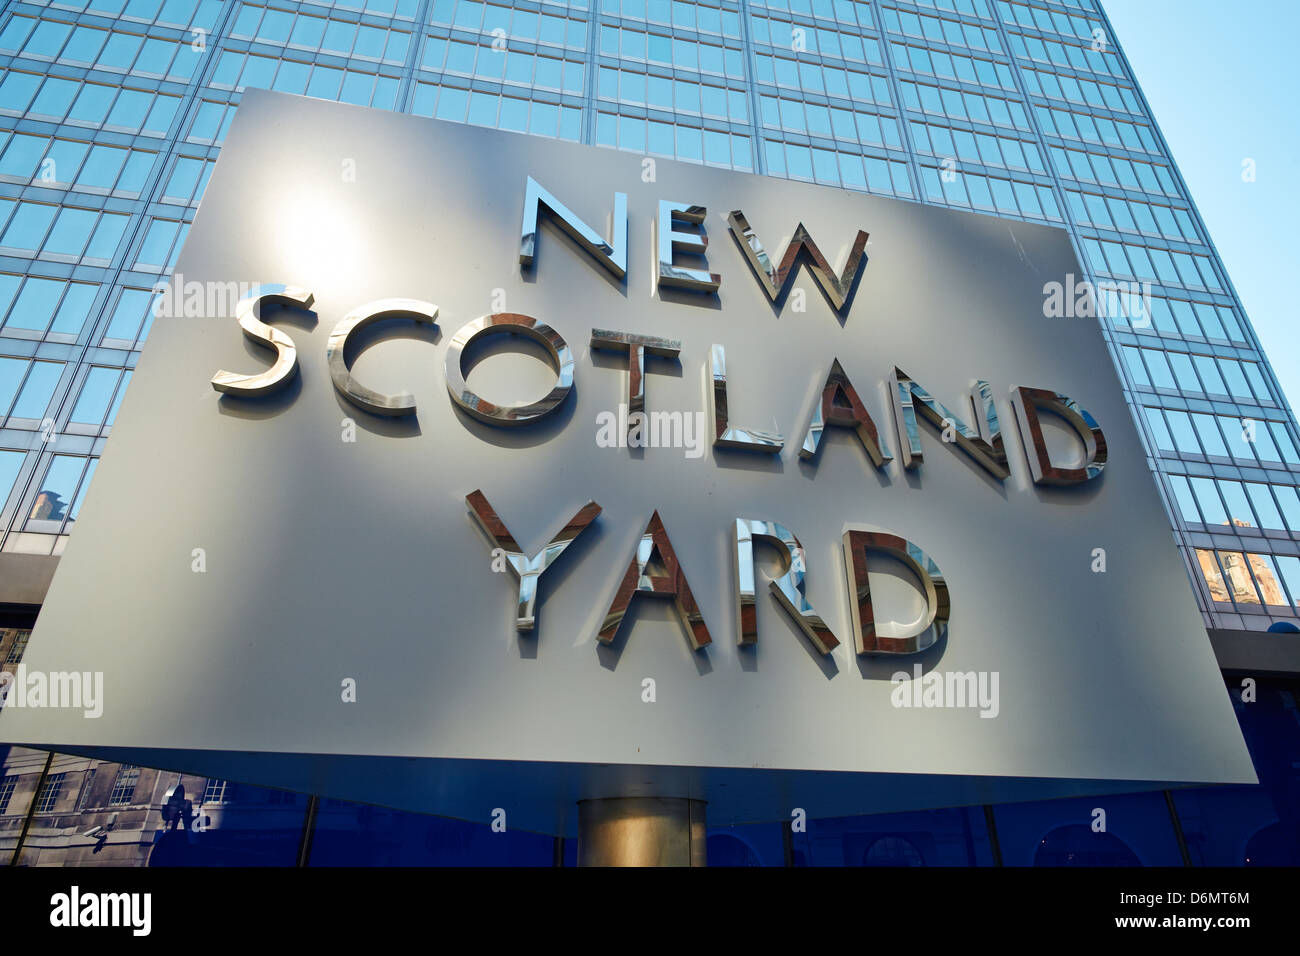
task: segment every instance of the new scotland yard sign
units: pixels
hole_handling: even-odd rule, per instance
[[[476,819],[508,803],[513,825],[564,833],[578,797],[647,793],[708,798],[711,821],[787,818],[793,805],[818,815],[1210,782],[1254,782],[1253,771],[1096,320],[1044,317],[1043,286],[1080,272],[1063,230],[777,180],[251,90],[242,105],[180,259],[169,302],[183,302],[185,289],[242,288],[224,307],[158,318],[29,647],[27,668],[104,672],[103,716],[32,707],[0,715],[1,737]]]

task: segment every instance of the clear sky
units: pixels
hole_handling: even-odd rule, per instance
[[[1300,2],[1283,0],[1104,0],[1104,7],[1133,70],[1293,410],[1300,401],[1300,319],[1291,292],[1300,277],[1296,229],[1300,215]],[[1243,182],[1242,165],[1245,159],[1255,160],[1255,182]]]

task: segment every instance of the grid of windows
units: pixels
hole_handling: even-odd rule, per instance
[[[0,36],[0,51],[15,52],[26,57],[80,65],[108,72],[165,78],[184,82],[191,78],[198,64],[200,51],[198,44],[87,25],[76,25],[51,19],[36,19],[15,13]],[[24,38],[20,48],[18,42],[20,36]]]
[[[1293,609],[1300,606],[1300,557],[1198,548],[1195,552],[1198,564],[1215,602],[1232,606],[1239,610],[1249,610],[1260,607]]]
[[[1167,498],[1172,523],[1211,624],[1246,627],[1244,613],[1290,613],[1266,600],[1277,593],[1248,556],[1225,571],[1222,554],[1268,556],[1288,601],[1287,560],[1300,554],[1289,509],[1300,474],[1295,423],[1096,0],[571,0],[342,0],[333,4],[271,0],[76,0],[55,5],[10,4],[0,18],[0,549],[59,553],[151,323],[151,288],[174,264],[244,89],[266,88],[1062,225],[1073,237],[1088,280],[1132,283],[1136,289],[1102,312],[1102,321]],[[1225,600],[1246,577],[1261,604]],[[1212,482],[1216,497],[1203,499],[1192,477]]]
[[[9,804],[15,789],[18,779],[17,775],[10,775],[0,778],[0,815],[7,813]]]

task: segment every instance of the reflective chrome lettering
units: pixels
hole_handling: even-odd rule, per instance
[[[969,396],[975,413],[976,429],[969,426],[939,402],[902,370],[895,368],[891,377],[890,390],[904,466],[909,469],[917,468],[923,461],[916,411],[942,432],[951,430],[952,440],[995,478],[1003,481],[1009,474],[1006,453],[991,388],[987,382],[976,381]]]
[[[712,386],[709,391],[710,407],[715,436],[714,445],[719,447],[772,454],[778,454],[784,447],[784,437],[775,431],[767,432],[754,429],[733,428],[729,424],[727,381],[725,352],[722,345],[712,344],[711,349],[711,366]]]
[[[534,263],[537,245],[539,212],[541,207],[545,207],[559,226],[599,263],[619,279],[625,278],[627,266],[627,194],[616,191],[613,218],[611,240],[606,241],[530,176],[527,181],[521,230],[519,260],[522,265],[529,267]]]
[[[806,567],[804,549],[792,532],[777,523],[737,517],[735,524],[735,554],[738,586],[736,594],[738,641],[740,645],[751,645],[757,642],[756,598],[757,586],[753,547],[754,539],[761,539],[780,549],[785,565],[784,573],[768,582],[773,596],[821,654],[828,654],[840,643],[829,627],[807,600],[804,592]]]
[[[1068,485],[1080,483],[1100,476],[1108,460],[1106,440],[1097,422],[1088,411],[1066,396],[1049,389],[1012,386],[1011,393],[1020,433],[1034,482],[1041,485]],[[1060,467],[1053,464],[1043,435],[1039,415],[1040,410],[1057,414],[1069,424],[1085,448],[1084,464],[1080,467]]]
[[[816,460],[825,431],[829,427],[842,427],[854,430],[875,466],[879,468],[893,459],[882,440],[877,428],[839,362],[835,358],[819,398],[815,401],[813,415],[801,445],[800,458],[807,460]]]
[[[622,351],[628,357],[628,381],[627,406],[629,413],[645,412],[645,354],[676,359],[680,353],[682,343],[678,340],[593,328],[590,343],[591,349]]]
[[[292,339],[285,333],[260,321],[261,303],[266,301],[309,309],[314,302],[313,294],[305,289],[281,284],[265,284],[254,287],[236,306],[236,318],[246,337],[262,345],[276,350],[276,357],[271,368],[261,373],[248,376],[220,369],[211,380],[214,390],[241,397],[256,397],[273,393],[291,381],[298,369],[296,349]]]
[[[549,326],[529,316],[515,313],[494,313],[472,321],[461,327],[452,338],[446,358],[446,382],[449,394],[453,401],[471,416],[488,424],[511,426],[527,424],[538,420],[558,408],[572,389],[574,366],[572,354],[564,339]],[[512,406],[496,405],[477,395],[466,384],[462,362],[464,353],[470,344],[482,336],[500,333],[524,335],[542,344],[548,352],[556,370],[557,381],[547,395],[535,402]]]
[[[526,554],[480,489],[465,497],[471,513],[494,547],[502,549],[518,585],[518,596],[516,612],[516,626],[519,631],[532,631],[536,622],[535,607],[540,577],[596,518],[601,512],[600,505],[590,500],[554,535],[543,549],[531,557]]]
[[[722,277],[705,269],[691,269],[676,265],[674,261],[677,252],[695,254],[702,257],[706,254],[709,239],[702,228],[708,210],[703,206],[660,200],[657,230],[657,247],[658,281],[660,286],[668,286],[708,293],[717,292]],[[701,227],[699,233],[682,231],[677,228],[677,223],[687,223]]]
[[[598,636],[600,641],[607,645],[612,643],[633,597],[639,594],[672,599],[691,647],[696,650],[712,643],[707,627],[657,511],[655,511],[637,544],[637,548],[601,626]]]
[[[942,573],[936,563],[918,546],[891,532],[849,529],[843,536],[843,547],[850,588],[851,610],[857,654],[912,654],[925,650],[947,635],[950,607],[948,589]],[[910,625],[901,625],[894,622],[878,624],[874,617],[866,555],[870,550],[898,559],[914,573],[924,589],[927,610],[920,620]]]
[[[859,229],[841,275],[837,276],[803,224],[799,223],[778,265],[774,266],[762,243],[741,210],[734,210],[728,217],[730,231],[770,300],[774,302],[781,300],[793,278],[802,254],[809,264],[810,272],[835,310],[840,313],[845,311],[858,278],[867,261],[865,250],[869,234]]]
[[[421,300],[392,298],[370,302],[348,313],[331,331],[327,344],[327,360],[333,385],[344,397],[361,408],[376,415],[395,417],[415,414],[416,406],[413,396],[405,391],[391,395],[377,392],[360,384],[352,375],[346,357],[350,337],[356,331],[386,319],[398,317],[411,317],[416,323],[433,324],[438,314],[437,306]]]

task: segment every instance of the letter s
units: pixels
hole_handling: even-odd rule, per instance
[[[248,376],[223,370],[218,371],[211,380],[215,390],[241,397],[255,397],[269,394],[281,388],[290,381],[297,370],[296,346],[288,335],[259,321],[261,301],[266,300],[309,309],[315,300],[312,293],[300,288],[278,284],[267,284],[254,287],[246,298],[240,300],[236,307],[236,317],[246,337],[276,351],[276,358],[271,368],[264,372]]]

